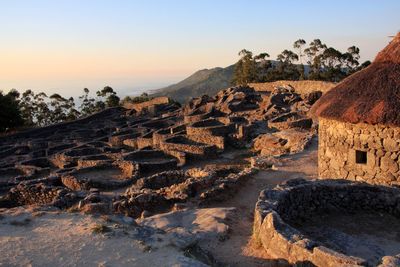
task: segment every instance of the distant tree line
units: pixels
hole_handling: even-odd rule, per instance
[[[338,82],[353,73],[369,65],[372,62],[368,61],[361,64],[359,63],[360,55],[360,49],[355,46],[349,47],[346,52],[341,52],[333,47],[329,47],[319,39],[315,39],[307,45],[306,40],[300,39],[294,42],[293,47],[294,51],[286,49],[278,55],[275,61],[269,59],[270,55],[265,52],[254,56],[252,52],[244,49],[239,52],[240,59],[235,66],[234,76],[232,82],[237,85],[246,84],[253,82],[271,82],[279,80],[316,80]],[[308,64],[308,70],[307,72],[304,63]]]
[[[135,104],[149,101],[150,100],[154,98],[147,95],[149,94],[145,92],[138,96],[134,97],[128,96],[124,97],[123,101],[122,99],[122,104],[125,103],[130,103]]]
[[[56,93],[49,96],[42,92],[36,94],[31,90],[27,90],[21,94],[17,90],[13,89],[6,94],[0,91],[0,132],[4,132],[8,130],[23,127],[39,127],[61,122],[74,120],[81,117],[84,117],[109,107],[115,107],[120,105],[120,99],[111,87],[107,86],[96,92],[96,98],[89,97],[90,90],[84,87],[82,96],[79,96],[80,102],[79,108],[77,107],[73,97],[65,98]]]

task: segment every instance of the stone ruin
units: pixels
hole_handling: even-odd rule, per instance
[[[400,224],[400,170],[399,159],[400,147],[399,143],[400,133],[399,100],[397,96],[400,89],[399,77],[400,73],[400,33],[381,51],[370,66],[348,77],[321,97],[314,93],[309,95],[309,104],[313,104],[310,114],[319,120],[318,176],[325,180],[307,181],[300,179],[291,180],[273,189],[262,191],[256,205],[253,230],[255,241],[273,257],[287,260],[290,264],[312,266],[400,266],[400,242],[398,228]],[[262,154],[282,153],[288,140],[280,137],[281,132],[273,136],[261,137],[254,143],[256,147]],[[308,118],[301,118],[301,106],[296,105],[299,111],[295,114],[286,113],[271,120],[271,125],[281,129],[289,124],[280,124],[285,119],[290,124],[304,129],[309,127]],[[279,102],[292,101],[296,98],[279,97]],[[286,108],[279,104],[269,115]],[[272,147],[263,147],[266,141],[272,143]]]
[[[268,254],[275,258],[286,259],[289,263],[308,266],[378,266],[397,266],[400,262],[400,255],[395,255],[399,252],[400,240],[396,235],[400,221],[400,189],[391,187],[377,186],[343,180],[330,180],[308,181],[301,179],[294,179],[272,189],[262,191],[256,204],[254,226],[253,230],[254,236],[259,245],[266,250]]]
[[[304,118],[304,107],[310,107],[308,96],[301,96],[289,88],[278,88],[270,95],[245,86],[240,86],[223,90],[214,97],[204,96],[193,99],[186,105],[182,107],[166,98],[157,98],[147,102],[136,104],[123,108],[111,108],[79,120],[29,130],[0,138],[0,207],[10,207],[29,204],[54,205],[63,209],[76,208],[89,212],[119,212],[135,217],[169,210],[180,206],[191,205],[197,206],[226,197],[233,192],[253,170],[249,162],[227,161],[215,164],[226,150],[251,147],[254,139],[259,133],[266,135],[279,134],[281,129],[288,129],[295,132],[310,132],[310,125],[295,122],[309,119]],[[276,119],[287,126],[276,127]],[[274,155],[290,153],[290,148]]]

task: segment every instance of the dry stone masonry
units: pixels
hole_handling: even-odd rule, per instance
[[[321,118],[319,122],[319,177],[326,179],[338,178],[341,179],[348,179],[354,181],[362,181],[374,184],[400,185],[400,174],[399,163],[400,147],[399,143],[400,139],[400,127],[390,127],[382,125],[354,124]]]
[[[366,255],[367,259],[351,255],[352,247],[368,246],[372,246],[372,241],[365,240],[361,243],[358,239],[339,230],[325,227],[318,228],[317,234],[313,235],[302,230],[311,218],[332,214],[337,217],[348,214],[350,220],[357,214],[385,214],[394,218],[396,224],[400,223],[400,189],[381,186],[374,186],[363,183],[353,182],[344,180],[314,181],[307,181],[303,179],[294,179],[272,189],[268,189],[261,192],[255,210],[253,234],[255,239],[267,252],[271,257],[285,259],[290,263],[311,266],[375,266],[380,263],[384,266],[393,266],[384,264],[385,262],[396,261],[398,256],[385,254],[385,248],[378,246],[390,241],[382,241],[372,248],[371,253]],[[378,216],[370,220],[381,221]],[[322,225],[328,223],[322,219]],[[373,235],[374,228],[368,234]],[[329,240],[335,240],[332,245]],[[378,238],[382,237],[377,232]],[[386,224],[382,221],[382,227]]]
[[[246,85],[221,90],[215,97],[205,96],[195,98],[182,107],[164,97],[122,108],[110,108],[83,119],[31,130],[0,138],[0,207],[6,207],[30,204],[48,204],[69,207],[75,205],[86,212],[121,212],[135,217],[171,208],[176,204],[191,203],[197,205],[226,197],[252,172],[251,163],[238,163],[234,167],[214,166],[209,161],[219,161],[219,155],[227,150],[248,148],[255,145],[255,152],[267,157],[295,153],[304,149],[313,135],[305,112],[312,106],[307,94],[300,95],[290,87],[279,87],[270,92],[258,92]],[[275,138],[282,147],[278,147],[267,141]],[[126,194],[115,193],[126,187],[130,187]],[[211,169],[199,171],[197,166],[203,166]],[[272,136],[255,139],[259,134]],[[313,97],[313,101],[320,96],[317,92]]]

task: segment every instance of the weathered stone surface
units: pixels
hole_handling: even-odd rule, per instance
[[[381,166],[380,166],[383,171],[388,171],[393,174],[394,173],[395,173],[399,170],[398,163],[391,158],[390,155],[385,155],[385,156],[381,158]]]
[[[374,184],[379,184],[394,185],[400,181],[400,177],[398,173],[400,169],[398,157],[398,153],[399,147],[397,141],[391,137],[397,135],[400,131],[398,127],[391,128],[381,125],[355,124],[341,122],[324,118],[320,118],[319,123],[319,150],[318,154],[319,162],[319,176],[322,178],[340,178],[363,181]],[[365,152],[365,156],[357,156],[358,151]],[[362,161],[366,159],[366,163]],[[342,172],[343,168],[346,172]]]
[[[275,133],[259,135],[258,137],[254,139],[253,149],[256,151],[260,151],[261,156],[278,156],[286,154],[292,154],[297,153],[302,151],[310,144],[312,137],[312,132],[304,131],[296,129],[289,129]]]
[[[322,180],[308,181],[301,179],[293,179],[272,189],[262,191],[256,204],[254,217],[253,234],[256,241],[261,244],[268,254],[274,258],[285,259],[293,264],[313,264],[317,266],[372,266],[370,259],[364,259],[345,254],[346,247],[334,249],[327,243],[312,240],[292,225],[297,227],[311,218],[323,214],[335,214],[346,213],[353,214],[357,212],[373,212],[389,214],[397,218],[400,218],[400,189],[396,188],[377,186],[342,180]],[[397,266],[398,256],[388,256],[381,259],[383,266]],[[345,246],[351,247],[358,245],[344,242]]]
[[[382,258],[382,263],[377,267],[396,267],[400,266],[400,253],[399,255],[393,256],[386,256]]]

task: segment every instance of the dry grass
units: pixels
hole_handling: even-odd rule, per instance
[[[92,233],[99,234],[107,233],[112,231],[113,230],[109,227],[105,225],[101,224],[97,224],[93,226],[91,230],[92,230]]]

